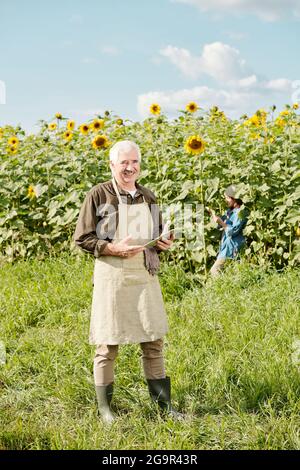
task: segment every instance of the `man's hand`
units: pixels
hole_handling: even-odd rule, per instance
[[[140,245],[129,245],[128,243],[131,238],[132,238],[130,234],[128,236],[117,243],[108,243],[102,253],[104,255],[116,256],[124,258],[130,258],[143,251],[144,247]]]
[[[168,250],[172,245],[174,240],[174,235],[172,232],[169,239],[160,240],[156,242],[156,246],[160,249],[164,251]]]

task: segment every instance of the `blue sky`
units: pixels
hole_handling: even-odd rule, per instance
[[[233,118],[276,103],[278,107],[300,100],[300,69],[297,48],[300,38],[300,0],[143,0],[85,0],[54,0],[50,2],[13,0],[5,2],[0,1],[0,80],[2,84],[2,102],[0,97],[0,124],[21,124],[29,133],[36,130],[35,125],[39,119],[50,120],[57,111],[79,123],[108,109],[123,117],[136,120],[146,118],[150,103],[158,102],[166,114],[172,118],[189,100],[195,100],[203,109],[217,104]],[[3,83],[6,91],[4,105]]]

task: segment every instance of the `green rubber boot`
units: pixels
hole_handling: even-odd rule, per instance
[[[151,398],[156,403],[157,403],[162,410],[173,418],[177,420],[184,420],[184,415],[173,408],[171,404],[171,386],[170,377],[159,379],[147,379],[148,386]]]
[[[111,423],[115,420],[115,416],[112,412],[110,408],[110,404],[112,399],[113,393],[113,383],[112,383],[108,385],[99,386],[95,386],[96,394],[98,403],[98,407],[100,415],[104,423],[109,424],[113,424]]]

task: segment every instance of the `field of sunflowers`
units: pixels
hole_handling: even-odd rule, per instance
[[[246,229],[247,245],[244,256],[253,261],[278,268],[300,264],[300,121],[297,102],[278,113],[274,105],[270,110],[259,109],[253,116],[243,116],[237,120],[230,120],[217,106],[205,111],[192,101],[170,121],[157,103],[150,107],[151,116],[140,122],[123,119],[109,110],[79,125],[70,118],[57,113],[49,123],[41,119],[38,134],[26,134],[22,128],[3,125],[0,129],[0,237],[2,258],[10,261],[35,256],[40,258],[63,251],[78,251],[71,242],[80,207],[87,191],[93,186],[110,178],[108,154],[111,145],[122,139],[134,140],[142,149],[142,171],[139,182],[153,190],[162,206],[191,207],[191,222],[195,219],[194,207],[212,207],[219,215],[226,210],[223,193],[228,184],[238,184],[240,196],[249,219]],[[176,248],[167,253],[168,261],[199,273],[205,273],[215,258],[221,235],[207,212],[203,211],[204,219],[201,225],[202,237],[197,237],[197,231],[183,231],[183,236],[177,239]]]

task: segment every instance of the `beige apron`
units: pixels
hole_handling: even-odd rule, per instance
[[[144,264],[144,253],[142,252],[128,259],[115,256],[102,256],[95,259],[94,274],[94,285],[89,340],[89,344],[123,344],[147,342],[156,340],[164,336],[168,330],[168,324],[158,277],[149,273]],[[114,179],[113,183],[119,202],[119,224],[113,242],[117,242],[131,234],[133,238],[130,245],[143,244],[152,239],[153,222],[149,206],[145,201],[140,204],[124,204],[121,198]]]

